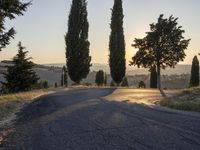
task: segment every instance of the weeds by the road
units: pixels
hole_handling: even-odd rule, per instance
[[[5,118],[9,116],[9,115],[13,113],[23,104],[30,101],[34,98],[43,94],[45,92],[42,90],[35,90],[37,91],[33,91],[20,93],[13,94],[3,95],[0,96],[0,121],[1,121]]]
[[[200,88],[192,88],[190,89],[184,90],[183,92],[179,94],[179,95],[164,99],[160,101],[160,105],[176,109],[189,111],[193,111],[200,112]]]

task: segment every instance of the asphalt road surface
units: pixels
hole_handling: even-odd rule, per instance
[[[127,104],[126,102],[108,101],[103,98],[103,97],[113,93],[114,89],[89,89],[85,90],[81,90],[60,92],[39,98],[38,100],[27,106],[18,114],[19,118],[16,123],[12,133],[9,134],[2,146],[7,150],[152,150],[200,150],[200,115],[197,114],[193,115],[190,113],[182,113],[160,109],[156,109],[136,104]]]

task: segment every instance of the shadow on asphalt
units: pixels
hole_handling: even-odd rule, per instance
[[[14,132],[8,135],[3,145],[7,150],[19,150],[23,149],[30,150],[42,150],[46,149],[51,150],[60,150],[69,149],[80,150],[87,149],[92,150],[97,149],[101,150],[120,149],[126,150],[139,149],[143,150],[154,149],[164,149],[162,150],[174,149],[189,150],[187,149],[200,150],[200,116],[191,117],[190,115],[164,110],[160,110],[144,105],[129,103],[128,99],[121,102],[113,101],[108,101],[102,98],[114,92],[116,89],[108,89],[94,90],[96,89],[87,91],[86,90],[73,92],[62,92],[43,97],[27,106],[18,114],[19,118],[16,122]]]

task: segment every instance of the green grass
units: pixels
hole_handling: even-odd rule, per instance
[[[185,90],[182,91],[182,93],[176,96],[168,98],[166,98],[160,101],[160,105],[163,106],[169,107],[175,109],[190,111],[200,112],[200,88],[198,87],[196,88],[192,88]]]

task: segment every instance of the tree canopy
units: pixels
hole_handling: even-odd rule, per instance
[[[8,18],[10,20],[15,19],[16,16],[23,15],[23,12],[25,12],[28,6],[29,4],[30,6],[30,2],[26,3],[23,3],[19,0],[0,0],[0,51],[4,48],[10,43],[10,40],[12,37],[13,39],[16,32],[14,28],[8,29],[10,30],[6,30],[5,26],[5,22],[7,21]]]
[[[111,26],[110,24],[111,30],[109,48],[110,53],[109,58],[109,63],[111,75],[114,82],[118,85],[121,83],[125,75],[126,69],[125,49],[124,31],[123,26],[123,17],[124,19],[122,4],[122,0],[114,0],[114,5],[112,11]]]
[[[24,51],[25,47],[22,46],[20,41],[18,45],[19,51],[18,49],[18,54],[13,58],[12,65],[7,66],[7,71],[8,72],[4,73],[4,77],[6,81],[7,82],[1,82],[2,84],[2,88],[4,92],[9,93],[17,92],[26,91],[30,90],[36,87],[37,81],[38,83],[39,78],[36,74],[33,68],[35,65],[32,61],[29,60],[32,58],[27,58],[27,55],[28,51]]]
[[[187,49],[190,39],[185,39],[183,36],[184,31],[180,25],[179,27],[177,22],[178,18],[173,18],[175,17],[171,16],[168,18],[164,18],[164,15],[160,15],[157,23],[154,23],[150,24],[150,31],[146,33],[145,37],[141,39],[137,39],[137,37],[134,41],[134,43],[132,46],[138,49],[137,53],[133,56],[132,60],[129,65],[137,65],[138,67],[151,68],[156,65],[157,73],[158,88],[162,91],[161,82],[161,68],[164,69],[167,67],[175,67],[175,66],[178,62],[183,61],[186,55],[185,53],[185,49]]]
[[[88,40],[88,36],[89,24],[87,18],[88,13],[87,12],[87,5],[86,0],[73,0],[72,3],[71,9],[68,22],[68,32],[65,37],[66,45],[66,55],[68,72],[69,76],[74,82],[79,83],[84,78],[86,78],[90,70],[91,62],[91,56],[89,56],[89,48],[90,44]]]

